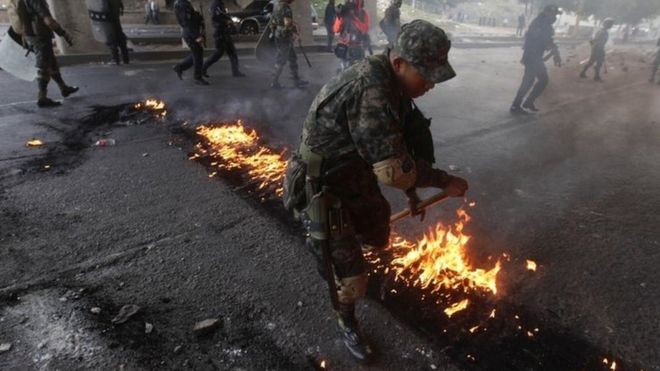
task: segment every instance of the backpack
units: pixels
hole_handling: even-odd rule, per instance
[[[26,27],[29,23],[29,16],[27,10],[26,3],[22,0],[10,0],[7,8],[8,16],[10,21],[11,27],[17,34],[21,35],[25,35]]]

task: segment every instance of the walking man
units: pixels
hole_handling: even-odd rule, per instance
[[[589,61],[585,65],[579,76],[582,78],[587,78],[586,72],[594,65],[594,81],[602,81],[600,74],[602,68],[606,57],[605,47],[609,38],[609,31],[615,23],[613,19],[608,18],[603,21],[603,27],[599,30],[591,41],[591,53]]]
[[[545,58],[544,53],[549,50],[554,60],[555,65],[561,66],[561,59],[557,47],[553,40],[554,34],[554,30],[553,25],[561,12],[556,5],[548,5],[544,9],[531,23],[525,35],[524,50],[521,62],[524,66],[524,75],[520,86],[510,109],[511,114],[525,114],[529,113],[525,109],[534,112],[538,111],[535,105],[535,101],[544,91],[549,81],[548,73],[545,64]]]

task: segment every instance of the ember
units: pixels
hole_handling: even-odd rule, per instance
[[[40,147],[44,145],[45,144],[42,140],[38,139],[33,139],[26,142],[26,147],[30,148],[31,147]]]

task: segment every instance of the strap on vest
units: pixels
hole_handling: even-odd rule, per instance
[[[307,135],[307,130],[303,130],[303,132],[299,149],[299,153],[302,159],[307,165],[307,179],[317,179],[321,178],[321,174],[323,162],[324,157],[312,151],[306,143]]]

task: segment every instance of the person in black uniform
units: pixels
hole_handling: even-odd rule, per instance
[[[557,46],[554,42],[554,30],[553,25],[561,12],[557,6],[551,5],[547,5],[544,9],[531,23],[525,35],[524,50],[521,62],[525,67],[523,79],[519,89],[510,109],[511,114],[525,114],[529,113],[525,109],[534,112],[538,111],[535,105],[535,101],[544,91],[549,81],[548,73],[545,64],[544,52],[551,51],[555,65],[560,66],[561,60]]]
[[[109,0],[108,2],[110,10],[111,19],[114,29],[114,38],[108,42],[108,47],[110,48],[113,60],[118,66],[120,63],[120,51],[121,53],[121,60],[125,65],[130,63],[127,45],[127,38],[123,31],[120,19],[124,12],[124,8],[122,0]]]
[[[652,67],[652,74],[650,80],[649,78],[649,82],[653,83],[655,80],[657,72],[660,66],[660,48],[659,48],[656,54]],[[657,42],[657,46],[660,47],[660,38],[659,38]],[[658,85],[660,85],[660,81],[658,81]]]
[[[178,22],[182,29],[182,37],[192,53],[172,68],[181,80],[183,72],[194,66],[194,80],[197,85],[209,85],[208,81],[204,80],[202,74],[204,42],[204,23],[203,18],[200,13],[195,10],[189,0],[177,0],[174,5],[174,11]]]
[[[202,68],[202,75],[208,78],[207,69],[218,61],[226,51],[231,64],[232,74],[235,77],[242,77],[246,76],[239,70],[238,58],[235,47],[228,28],[228,24],[232,21],[222,0],[213,0],[210,7],[210,11],[213,23],[215,29],[214,34],[215,46],[216,50],[209,58],[204,61]]]
[[[62,96],[66,98],[80,89],[78,87],[68,86],[64,81],[60,73],[59,66],[56,59],[53,48],[52,40],[55,34],[63,38],[72,47],[73,41],[71,37],[59,24],[52,16],[46,0],[23,0],[25,4],[28,19],[25,25],[25,38],[29,48],[34,52],[36,57],[37,79],[39,91],[37,105],[42,108],[58,106],[62,104],[47,97],[47,88],[51,78],[56,82],[60,89]]]

